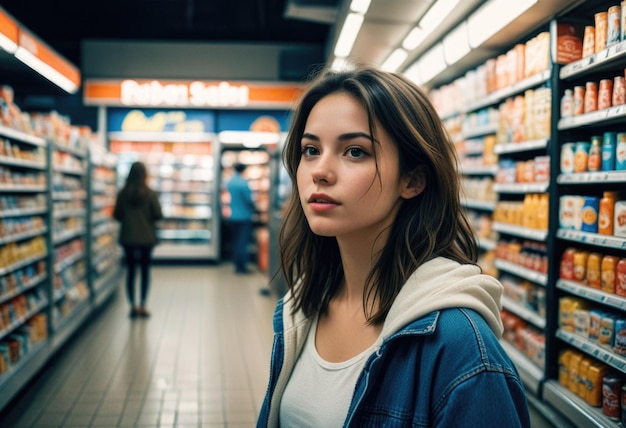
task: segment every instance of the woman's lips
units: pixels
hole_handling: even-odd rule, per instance
[[[333,209],[339,206],[340,204],[329,196],[322,194],[314,194],[309,197],[308,201],[309,205],[313,211],[320,212],[325,212]]]

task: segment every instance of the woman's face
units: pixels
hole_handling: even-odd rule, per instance
[[[398,148],[385,131],[378,127],[375,144],[370,133],[366,111],[356,99],[345,93],[334,93],[321,99],[311,111],[306,123],[301,143],[302,154],[296,177],[301,204],[312,231],[320,236],[351,237],[374,239],[383,230],[392,224],[403,198],[415,196],[408,186],[408,180],[400,177]],[[374,155],[373,144],[377,145]]]

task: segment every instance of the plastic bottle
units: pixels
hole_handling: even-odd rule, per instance
[[[626,170],[626,133],[618,133],[617,138],[615,154],[615,170]]]
[[[598,216],[598,234],[607,235],[613,235],[614,231],[614,212],[615,202],[618,197],[618,192],[605,191],[602,198],[600,200]]]
[[[610,255],[604,255],[602,259],[601,266],[601,286],[602,290],[608,293],[616,293],[616,273],[618,258],[614,256]]]
[[[565,118],[566,117],[570,117],[574,115],[574,94],[572,89],[566,89],[561,101],[561,117]]]
[[[587,260],[586,277],[586,282],[589,287],[597,289],[601,289],[601,266],[602,254],[595,252],[591,252],[588,256]]]
[[[587,162],[587,171],[593,172],[601,170],[602,162],[602,137],[598,136],[592,136],[589,151]]]

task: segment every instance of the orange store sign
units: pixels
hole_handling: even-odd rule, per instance
[[[127,106],[148,107],[225,108],[272,108],[289,109],[294,105],[303,90],[302,86],[294,84],[270,83],[210,81],[171,81],[127,79],[118,81],[104,80],[87,80],[84,85],[84,100],[87,105]]]

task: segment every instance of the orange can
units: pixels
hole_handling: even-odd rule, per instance
[[[595,252],[589,254],[587,261],[587,266],[586,279],[587,285],[593,288],[600,289],[602,288],[601,283],[601,264],[602,254]]]
[[[604,255],[602,259],[601,266],[601,286],[602,290],[608,293],[617,293],[616,286],[616,270],[618,261],[617,257],[610,255]],[[626,294],[626,288],[620,292],[625,294]]]
[[[574,279],[579,282],[584,283],[586,278],[587,259],[588,259],[589,252],[584,250],[577,250],[574,255]]]
[[[615,284],[616,293],[622,296],[626,296],[626,258],[621,258],[617,263],[616,269]]]

